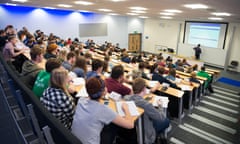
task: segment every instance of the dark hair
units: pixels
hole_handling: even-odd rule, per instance
[[[205,67],[203,65],[201,68],[202,71],[205,71]]]
[[[122,65],[116,65],[118,66],[114,66],[111,73],[111,77],[114,79],[117,79],[124,74],[124,69]]]
[[[49,59],[48,59],[45,65],[46,71],[50,73],[56,68],[59,68],[61,65],[61,61],[59,59],[55,58],[51,58]]]
[[[86,58],[90,58],[91,60],[92,56],[91,54],[87,52],[88,53],[85,53],[84,57]]]
[[[102,67],[103,67],[103,61],[99,59],[94,59],[92,62],[92,70],[95,71],[99,68]]]
[[[76,56],[74,52],[69,52],[67,55],[67,60],[68,60]]]
[[[146,64],[144,63],[146,62],[140,62],[138,66],[139,69],[144,69]]]
[[[105,84],[103,80],[99,77],[92,77],[88,79],[86,83],[86,90],[88,93],[90,98],[94,100],[98,100],[102,95],[102,92],[103,94],[105,88]]]
[[[175,78],[176,74],[176,70],[174,68],[170,68],[169,71],[169,75],[174,76]]]
[[[146,87],[146,83],[144,79],[142,78],[136,78],[133,82],[132,87],[134,94],[138,94],[138,93],[142,92],[142,90]]]

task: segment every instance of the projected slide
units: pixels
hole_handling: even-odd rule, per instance
[[[194,22],[186,22],[185,25],[185,36],[184,43],[195,45],[200,44],[203,46],[211,48],[223,48],[225,40],[226,28],[227,30],[227,24],[225,23],[220,23]]]
[[[194,24],[190,25],[190,31],[188,41],[189,44],[195,44],[199,43],[203,44],[207,46],[216,48],[218,45],[219,36],[221,27],[220,24]]]

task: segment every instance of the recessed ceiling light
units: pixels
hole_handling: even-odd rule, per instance
[[[14,2],[22,2],[23,3],[29,1],[27,0],[11,0]]]
[[[139,18],[142,18],[145,19],[150,17],[144,16],[139,16]]]
[[[13,6],[17,6],[17,4],[11,3],[7,3],[4,5]]]
[[[141,7],[130,7],[130,9],[135,10],[147,10],[147,8]]]
[[[166,19],[172,19],[172,17],[166,16],[162,16],[159,18]]]
[[[91,11],[83,10],[79,10],[79,12],[88,13],[92,12]]]
[[[185,4],[184,7],[194,9],[206,9],[209,7],[207,5],[201,4]]]
[[[120,2],[125,1],[127,0],[110,0],[114,2]]]
[[[118,15],[120,14],[114,13],[109,13],[109,15]]]
[[[51,7],[42,7],[45,9],[55,9],[57,8]]]
[[[94,3],[86,1],[76,1],[73,3],[77,4],[84,5],[93,5]]]
[[[219,17],[210,17],[207,19],[212,20],[223,20],[223,18]]]
[[[165,15],[172,16],[176,14],[173,13],[161,12],[160,15]]]
[[[146,13],[146,11],[138,10],[133,10],[130,12],[135,13]]]
[[[182,11],[175,9],[167,9],[163,11],[166,11],[164,12],[175,13],[182,13]]]
[[[98,9],[99,11],[110,12],[113,10],[107,9]]]
[[[127,13],[125,14],[135,16],[140,14],[134,13]]]
[[[210,14],[213,14],[211,15],[222,16],[231,16],[231,14],[230,13],[222,12],[215,12]]]
[[[59,7],[63,7],[68,8],[72,7],[72,5],[62,4],[58,4]]]

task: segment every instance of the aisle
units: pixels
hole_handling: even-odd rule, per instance
[[[184,119],[182,124],[175,127],[169,135],[169,143],[172,144],[222,144],[220,143],[227,144],[238,144],[239,142],[240,125],[238,121],[240,114],[240,96],[238,95],[238,91],[229,90],[228,88],[218,87],[219,86],[214,86],[215,93],[203,97],[201,101],[198,106],[194,107],[192,114],[187,115]]]

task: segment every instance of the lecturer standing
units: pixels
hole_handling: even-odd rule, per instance
[[[195,52],[195,59],[199,60],[200,59],[200,55],[202,51],[201,52],[200,44],[198,44],[197,47],[195,47],[193,48]]]

